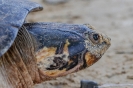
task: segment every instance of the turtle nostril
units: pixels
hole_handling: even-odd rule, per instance
[[[111,39],[112,38],[107,37],[104,41],[103,43],[108,45],[112,44],[110,43]]]
[[[101,43],[106,44],[108,43],[105,41]]]

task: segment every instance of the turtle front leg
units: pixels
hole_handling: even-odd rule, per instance
[[[1,80],[0,84],[1,88],[31,88],[33,86],[33,82],[29,73],[28,72],[28,71],[23,61],[22,60],[20,53],[19,54],[15,46],[13,45],[8,51],[8,52],[3,55],[0,59],[0,80]]]
[[[36,60],[34,54],[34,44],[30,35],[25,28],[23,28],[19,30],[17,37],[14,42],[12,46],[10,48],[4,55],[0,57],[0,87],[3,88],[32,88],[34,84],[34,83],[38,83],[42,81],[40,81],[40,76],[39,76],[37,67],[36,62]]]

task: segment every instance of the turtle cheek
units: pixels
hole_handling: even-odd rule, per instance
[[[84,59],[84,64],[83,65],[84,69],[86,67],[88,67],[92,65],[99,60],[97,59],[99,58],[95,58],[97,57],[93,55],[89,52],[86,52]]]

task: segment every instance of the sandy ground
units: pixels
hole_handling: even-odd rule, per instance
[[[82,71],[63,77],[37,85],[36,86],[35,88],[79,88],[80,86],[80,80],[86,79],[87,80],[92,80],[98,82],[99,84],[118,83],[133,83],[133,0],[69,0],[69,2],[63,4],[59,4],[53,5],[47,4],[40,0],[33,0],[37,2],[38,2],[44,6],[44,10],[40,12],[36,13],[33,13],[27,17],[30,22],[42,21],[40,22],[59,22],[68,23],[81,24],[88,23],[94,26],[97,30],[102,32],[109,36],[112,40],[111,41],[112,45],[102,58],[96,63],[92,66]],[[124,87],[117,87],[120,88],[126,88]],[[131,87],[128,88],[133,88],[133,86]],[[109,87],[112,88],[116,88],[114,87]]]

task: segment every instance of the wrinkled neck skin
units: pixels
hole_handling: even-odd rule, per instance
[[[34,54],[34,46],[32,40],[32,39],[28,33],[25,29],[21,29],[18,34],[16,40],[15,40],[13,45],[11,47],[5,54],[0,57],[0,88],[32,88],[33,84],[41,82],[40,77],[38,71],[37,65],[36,64],[36,60]]]
[[[32,79],[28,71],[28,70],[25,65],[21,57],[20,53],[16,52],[18,51],[16,49],[14,53],[14,50],[12,53],[13,47],[14,46],[12,46],[9,51],[0,58],[0,81],[1,79],[0,86],[3,88],[30,88],[33,84]]]

